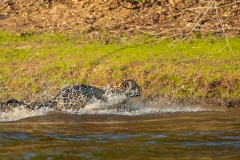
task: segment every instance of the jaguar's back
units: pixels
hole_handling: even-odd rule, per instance
[[[32,107],[26,104],[21,101],[15,100],[13,99],[8,101],[7,104],[14,104],[25,105],[26,108],[31,109],[39,109],[43,107],[47,107],[58,110],[69,109],[76,109],[81,108],[93,102],[94,99],[97,99],[105,101],[106,99],[105,95],[106,91],[89,85],[85,85],[81,84],[82,85],[75,85],[67,87],[63,89],[53,98],[49,101],[47,102],[34,107],[35,106]],[[141,87],[133,80],[125,80],[127,81],[122,81],[118,83],[112,89],[111,87],[111,92],[117,94],[123,94],[127,96],[128,97],[133,97],[140,96],[142,93]]]

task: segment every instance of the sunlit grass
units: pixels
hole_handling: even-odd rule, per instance
[[[239,97],[240,91],[236,89],[239,85],[240,73],[240,38],[234,38],[229,39],[230,44],[235,53],[231,53],[228,47],[223,48],[226,44],[225,39],[221,38],[189,39],[185,41],[172,50],[178,42],[170,39],[161,41],[145,36],[136,36],[128,41],[114,40],[107,44],[103,44],[94,40],[88,41],[84,36],[78,35],[43,34],[39,35],[33,34],[15,35],[11,33],[3,32],[0,35],[0,76],[1,87],[4,92],[1,96],[0,99],[5,99],[9,97],[29,97],[28,93],[35,95],[40,94],[50,86],[54,93],[66,85],[85,83],[104,87],[109,83],[111,84],[121,79],[134,79],[142,86],[146,96],[153,95],[162,95],[182,98],[187,97],[214,97],[212,90],[218,90],[221,96],[234,98]],[[235,82],[234,84],[228,84],[213,88],[209,87],[211,83],[228,83],[223,80],[224,77],[228,78],[230,83]],[[228,85],[234,88],[229,90]],[[46,86],[45,82],[50,85]]]

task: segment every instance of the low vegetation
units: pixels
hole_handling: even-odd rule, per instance
[[[179,99],[213,100],[219,104],[240,99],[240,53],[239,38],[233,38],[229,39],[229,43],[235,53],[232,53],[226,45],[225,39],[221,38],[214,38],[210,36],[204,39],[190,38],[176,46],[178,42],[172,39],[164,40],[161,41],[147,36],[135,36],[131,39],[111,39],[107,44],[100,43],[99,41],[89,40],[83,35],[44,34],[38,35],[36,34],[24,33],[17,35],[7,32],[0,32],[0,85],[1,91],[0,100],[5,102],[8,98],[43,100],[48,99],[62,88],[68,85],[83,83],[92,85],[103,89],[108,84],[112,85],[115,82],[121,79],[135,79],[143,88],[144,97],[151,97],[160,96],[168,98]]]

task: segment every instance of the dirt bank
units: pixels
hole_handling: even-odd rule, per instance
[[[63,50],[52,50],[48,44],[44,44],[45,39],[39,40],[32,40],[28,37],[30,42],[21,42],[14,44],[8,43],[4,44],[1,52],[7,55],[2,62],[11,64],[11,66],[1,64],[2,70],[1,75],[6,78],[1,81],[1,87],[5,91],[5,95],[1,95],[0,100],[5,100],[14,96],[16,88],[22,93],[21,99],[29,99],[43,94],[43,88],[48,89],[52,86],[56,87],[52,94],[57,93],[63,84],[59,79],[70,79],[71,82],[85,82],[97,85],[105,85],[113,79],[128,78],[137,79],[143,87],[143,90],[147,98],[154,98],[168,94],[166,101],[171,100],[180,103],[207,103],[216,105],[232,107],[240,105],[239,90],[240,79],[238,74],[239,66],[239,58],[238,53],[234,54],[230,54],[220,60],[212,58],[218,54],[210,54],[213,52],[198,51],[199,55],[190,59],[189,54],[185,54],[180,51],[171,59],[165,57],[166,53],[160,53],[153,50],[151,54],[152,58],[146,55],[146,58],[137,61],[133,61],[140,55],[147,54],[147,51],[128,55],[123,52],[115,52],[119,54],[110,54],[109,50],[104,50],[96,56],[95,49],[92,58],[87,57],[83,60],[86,51],[82,51],[82,56],[75,53],[81,52],[79,47],[72,50],[77,45],[84,48],[84,44],[74,39],[73,44],[69,43]],[[12,39],[24,38],[32,35],[40,35],[44,33],[59,33],[59,35],[69,33],[68,35],[82,35],[86,36],[86,41],[93,39],[110,44],[112,39],[118,39],[123,44],[129,44],[129,39],[137,34],[146,35],[159,39],[174,38],[182,38],[189,35],[197,39],[207,36],[214,37],[206,44],[209,45],[215,44],[214,39],[219,36],[239,37],[240,33],[240,3],[232,0],[200,1],[160,0],[106,0],[102,1],[96,0],[87,1],[75,0],[0,0],[0,32],[10,31],[20,36]],[[67,40],[56,43],[52,41],[48,43],[58,49],[72,39],[68,37],[62,37]],[[63,59],[70,60],[80,59],[75,65],[55,64],[57,58],[61,64]],[[214,70],[206,74],[204,69],[205,65],[210,68],[217,68],[221,64],[227,64],[224,70]],[[119,59],[126,60],[129,55],[134,60],[117,66]],[[16,53],[23,54],[27,57],[32,56],[32,58],[27,59],[23,62],[20,55],[18,58]],[[106,76],[100,82],[99,80],[99,74]],[[69,53],[65,53],[65,48],[71,46]],[[38,76],[32,77],[28,76],[30,72]],[[114,60],[111,58],[116,58],[115,64],[109,63]],[[115,48],[110,51],[115,51],[120,48]],[[56,76],[51,83],[51,76],[53,77]],[[223,46],[216,53],[224,49]],[[44,47],[48,51],[42,51]],[[9,56],[13,54],[15,59]],[[53,52],[46,54],[44,52]],[[94,66],[89,68],[85,66]],[[196,69],[191,71],[192,67]],[[130,53],[135,51],[129,50]],[[98,65],[99,58],[101,61]],[[132,48],[128,46],[124,48]],[[122,54],[126,56],[118,56]],[[186,98],[178,98],[182,96]],[[93,64],[97,62],[96,66]]]
[[[195,1],[172,0],[103,0],[105,1],[94,0],[89,1],[75,0],[0,0],[0,31],[9,31],[19,33],[33,32],[42,33],[44,32],[81,33],[87,34],[89,38],[97,38],[108,42],[112,37],[122,38],[131,36],[137,34],[144,34],[158,37],[159,38],[169,38],[171,37],[178,38],[186,36],[189,32],[193,31],[193,36],[200,37],[204,35],[223,35],[223,27],[228,35],[232,37],[240,35],[240,2],[229,0],[203,1],[193,0]]]

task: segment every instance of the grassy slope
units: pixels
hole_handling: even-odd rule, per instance
[[[231,98],[240,98],[240,38],[235,38],[229,39],[230,43],[235,54],[231,53],[227,47],[220,51],[226,44],[225,39],[215,39],[211,38],[201,39],[189,39],[178,46],[170,53],[168,53],[175,45],[172,40],[157,41],[152,38],[141,36],[137,36],[127,42],[114,40],[109,44],[101,44],[97,42],[87,42],[84,36],[66,35],[50,35],[46,34],[40,35],[23,35],[19,36],[4,32],[0,34],[0,87],[2,91],[0,98],[3,101],[9,98],[19,98],[23,99],[36,98],[48,98],[53,95],[63,87],[67,85],[85,83],[97,86],[101,88],[112,83],[124,78],[129,79],[135,79],[143,88],[144,96],[150,96],[163,95],[167,97],[180,98]],[[110,52],[117,51],[113,53]]]

